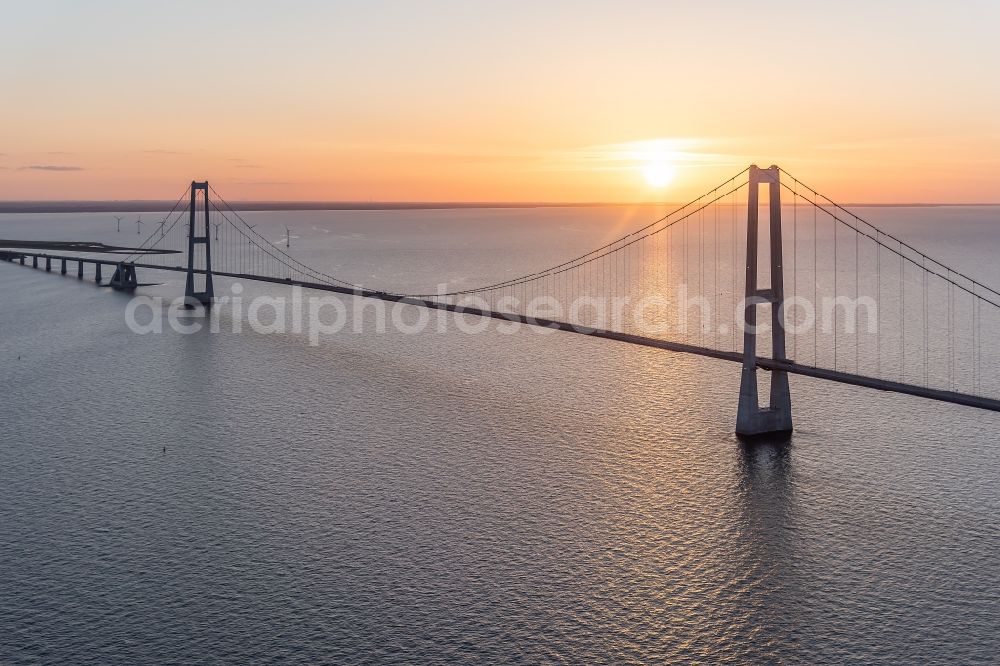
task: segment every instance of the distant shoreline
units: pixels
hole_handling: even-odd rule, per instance
[[[247,201],[230,203],[236,210],[254,212],[277,211],[391,211],[414,210],[483,209],[578,208],[636,206],[678,207],[684,204],[673,202],[576,202],[330,202],[292,201]],[[138,213],[167,212],[173,208],[174,202],[147,200],[125,201],[70,201],[0,201],[0,214],[67,213]],[[849,203],[844,207],[981,207],[1000,206],[1000,203]]]
[[[321,202],[299,201],[248,201],[244,202],[229,202],[232,207],[239,211],[373,211],[507,208],[512,209],[566,207],[594,207],[628,205],[668,206],[673,204],[653,203],[633,204],[599,203],[495,202]],[[68,213],[167,212],[173,208],[175,202],[139,200],[135,201],[0,201],[0,213]]]

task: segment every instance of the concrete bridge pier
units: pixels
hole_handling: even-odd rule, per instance
[[[20,264],[23,265],[25,264],[25,256],[23,255],[21,255],[20,260]]]
[[[99,262],[95,262],[95,282],[99,284],[101,281],[101,270],[102,264]]]
[[[38,267],[38,257],[33,255],[32,260],[32,267],[37,269]]]
[[[67,263],[66,259],[62,259],[61,262],[61,274],[65,275],[67,272]]]
[[[82,279],[84,275],[83,276],[84,270],[84,264],[82,260],[78,260],[78,271],[77,275],[78,279]]]
[[[51,258],[46,256],[46,260],[45,265],[46,263],[45,269],[47,272],[51,272]]]

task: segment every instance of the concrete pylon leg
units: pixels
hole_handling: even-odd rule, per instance
[[[62,259],[61,262],[61,274],[65,275],[67,272],[67,263],[66,259]]]
[[[738,436],[753,436],[789,432],[793,429],[790,394],[787,373],[776,370],[772,372],[769,407],[761,409],[757,376],[757,306],[771,304],[772,355],[775,360],[786,360],[785,347],[780,188],[780,171],[776,165],[763,170],[754,165],[750,167],[748,203],[745,327],[744,336],[744,354],[736,429]],[[769,185],[770,233],[770,288],[758,289],[758,217],[759,187],[762,183]]]
[[[101,280],[101,270],[102,264],[98,262],[95,265],[95,282],[100,284]]]
[[[80,280],[84,277],[84,265],[83,261],[78,261],[78,270],[77,275]]]

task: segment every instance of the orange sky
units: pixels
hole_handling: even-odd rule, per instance
[[[5,9],[8,36],[0,42],[4,102],[0,107],[0,199],[172,199],[193,179],[209,179],[228,199],[562,201],[685,200],[753,162],[779,165],[844,202],[1000,202],[1000,88],[990,75],[1000,63],[999,3],[971,2],[957,10],[945,3],[838,3],[836,12],[790,3],[690,4],[663,2],[295,3],[50,3]],[[676,177],[662,187],[649,184],[650,167],[663,162]]]

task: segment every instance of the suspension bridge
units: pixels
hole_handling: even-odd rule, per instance
[[[184,272],[186,299],[193,307],[212,307],[216,278],[261,281],[531,325],[738,363],[741,373],[736,432],[748,436],[791,431],[792,415],[789,373],[1000,412],[1000,360],[992,334],[1000,325],[1000,292],[942,263],[832,201],[778,167],[750,166],[705,194],[616,240],[542,270],[461,290],[378,289],[313,268],[264,236],[206,182],[193,182],[136,249],[85,243],[0,240],[0,259],[52,270],[54,261],[63,275],[75,263],[78,276],[127,292],[139,288],[138,270]],[[769,387],[763,389],[759,370],[770,377]]]

